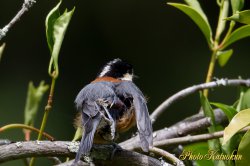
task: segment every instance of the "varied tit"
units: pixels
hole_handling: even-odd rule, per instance
[[[81,112],[81,123],[83,130],[82,137],[77,155],[74,163],[77,163],[80,159],[81,155],[88,155],[92,147],[92,143],[97,143],[102,144],[114,141],[118,133],[124,132],[131,128],[135,124],[137,124],[142,150],[146,152],[149,150],[149,146],[152,146],[153,137],[152,136],[152,127],[145,98],[137,86],[132,82],[133,78],[133,69],[132,65],[120,59],[114,59],[106,64],[99,73],[96,79],[82,89],[77,96],[75,100],[76,107],[79,112]]]

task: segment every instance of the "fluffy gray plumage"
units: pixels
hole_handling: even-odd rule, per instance
[[[103,107],[97,102],[101,100],[111,104],[115,104],[121,102],[118,96],[123,96],[126,98],[128,97],[133,98],[133,104],[135,108],[135,112],[137,124],[138,129],[141,142],[141,146],[142,150],[147,152],[149,148],[153,142],[152,132],[152,127],[145,99],[142,93],[132,81],[123,81],[118,83],[106,82],[97,82],[89,84],[82,89],[77,96],[75,100],[77,110],[82,112],[83,127],[84,129],[82,138],[78,152],[75,159],[75,163],[79,161],[82,154],[87,155],[91,149],[95,132],[99,125],[102,118],[100,113],[104,112]]]

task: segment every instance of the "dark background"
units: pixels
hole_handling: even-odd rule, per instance
[[[60,74],[56,84],[54,106],[49,116],[46,131],[59,140],[71,140],[74,134],[73,121],[76,112],[73,101],[80,89],[94,79],[101,65],[112,59],[118,57],[133,63],[135,70],[135,74],[140,77],[134,81],[149,98],[148,107],[151,112],[169,96],[186,87],[204,82],[211,54],[202,33],[188,17],[178,10],[165,4],[168,1],[153,0],[63,0],[62,11],[65,7],[72,9],[76,5],[76,9],[70,24],[63,43],[59,59],[60,67]],[[32,81],[37,85],[42,79],[50,84],[50,77],[46,74],[50,57],[46,42],[44,24],[46,15],[55,5],[57,1],[38,0],[31,10],[23,16],[21,20],[12,28],[1,42],[6,42],[6,48],[0,63],[0,126],[12,123],[23,123],[23,116],[28,82]],[[224,68],[216,67],[215,76],[221,78],[236,78],[240,75],[244,78],[249,78],[249,46],[250,38],[240,41],[232,46],[235,52],[229,62]],[[154,125],[154,129],[166,127],[190,115],[197,113],[200,106],[198,92],[170,107]],[[9,22],[20,8],[22,1],[18,0],[0,0],[0,28]],[[237,96],[237,88],[222,88],[213,90],[210,94],[210,100],[232,104]],[[215,1],[208,0],[201,3],[214,31],[217,21],[218,9]],[[23,134],[21,130],[17,129],[4,132],[0,134],[0,139],[5,138],[13,140],[23,140]],[[43,114],[46,99],[44,99],[36,120],[36,127],[39,128]],[[50,164],[46,159],[39,159],[40,166]],[[23,162],[13,161],[2,165],[19,165]],[[250,4],[247,0],[245,9],[249,9]],[[130,133],[123,137],[130,137]]]

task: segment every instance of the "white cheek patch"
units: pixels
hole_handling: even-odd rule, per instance
[[[133,77],[133,75],[131,74],[125,73],[127,74],[124,74],[122,78],[121,79],[121,80],[132,81]]]

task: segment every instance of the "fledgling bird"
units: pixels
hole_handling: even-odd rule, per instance
[[[81,113],[83,133],[78,152],[75,159],[74,163],[77,163],[80,159],[81,155],[88,155],[92,147],[93,143],[105,144],[114,141],[118,133],[124,132],[131,128],[135,124],[137,124],[142,150],[146,152],[148,151],[153,142],[152,129],[152,125],[150,120],[145,98],[140,90],[133,82],[133,66],[130,64],[120,59],[114,59],[106,64],[99,73],[96,79],[82,89],[77,96],[75,100],[76,108]]]

